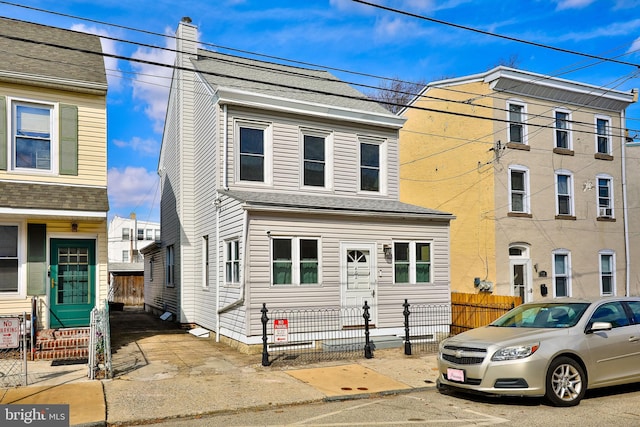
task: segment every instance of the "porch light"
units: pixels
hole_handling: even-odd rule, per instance
[[[78,230],[78,224],[74,222],[74,223],[71,224],[71,231],[73,232],[77,232]]]
[[[386,244],[384,244],[383,247],[383,251],[386,258],[390,258],[392,254],[391,247],[390,245]]]

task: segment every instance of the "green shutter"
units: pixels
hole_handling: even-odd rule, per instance
[[[28,224],[27,235],[27,293],[29,296],[40,295],[46,295],[47,277],[46,252],[46,224]]]
[[[0,96],[0,170],[7,170],[7,141],[8,137],[7,126],[6,101],[6,99],[4,96]]]
[[[78,110],[77,106],[73,105],[60,104],[60,128],[59,151],[59,173],[62,175],[78,175]]]

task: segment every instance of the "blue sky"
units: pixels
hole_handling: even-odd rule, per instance
[[[551,50],[462,29],[365,5],[349,0],[219,0],[212,2],[153,0],[114,1],[66,0],[62,2],[38,0],[0,1],[0,15],[58,27],[94,33],[123,41],[103,39],[103,51],[120,56],[169,64],[173,63],[173,52],[159,48],[175,46],[172,37],[180,19],[186,15],[198,26],[200,39],[207,49],[244,56],[254,53],[326,67],[343,80],[357,84],[376,86],[385,78],[397,78],[408,81],[431,81],[483,72],[501,63],[515,61],[516,68],[624,91],[640,87],[640,68]],[[546,45],[636,64],[640,64],[640,0],[368,0],[375,3],[437,20]],[[171,69],[121,60],[105,59],[109,83],[108,106],[108,180],[111,211],[109,215],[127,216],[134,211],[140,220],[159,221],[159,196],[156,170],[161,141]],[[640,106],[633,105],[627,112],[627,127],[640,134]]]

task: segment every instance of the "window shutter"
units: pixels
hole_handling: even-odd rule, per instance
[[[59,173],[62,175],[78,175],[78,108],[74,105],[60,104],[60,117],[59,153]]]
[[[46,295],[47,277],[46,252],[46,224],[28,224],[27,233],[27,295],[33,296],[36,295]]]
[[[7,125],[6,102],[6,97],[0,95],[0,170],[7,170],[7,140],[8,136]]]

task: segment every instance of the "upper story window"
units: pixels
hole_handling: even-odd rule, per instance
[[[225,243],[225,282],[228,284],[236,284],[240,282],[240,260],[239,241],[236,239],[230,240]]]
[[[52,161],[56,152],[56,145],[53,139],[54,131],[54,108],[50,105],[43,105],[19,103],[14,103],[14,118],[12,156],[14,170],[23,170],[53,172],[53,165]]]
[[[573,216],[573,190],[572,175],[566,171],[556,171],[556,194],[557,216]]]
[[[331,133],[313,130],[302,130],[302,185],[306,187],[314,187],[328,189],[332,187],[333,168],[332,155],[332,142]]]
[[[146,235],[145,239],[148,240],[153,240],[153,229],[146,229]]]
[[[570,150],[571,148],[570,120],[570,113],[566,111],[556,110],[555,113],[555,147],[558,148]]]
[[[125,241],[129,241],[130,239],[130,229],[128,228],[123,228],[122,231],[122,240]]]
[[[529,193],[529,173],[527,168],[520,166],[509,166],[509,182],[510,200],[509,211],[519,213],[530,213],[529,200],[530,200]]]
[[[138,228],[137,231],[137,240],[144,240],[144,234],[145,230],[142,228]]]
[[[508,142],[513,143],[519,143],[523,144],[526,143],[525,124],[525,106],[519,103],[509,102],[508,105],[508,113],[509,129]]]
[[[612,155],[611,132],[611,122],[609,118],[603,117],[596,117],[596,153],[599,154]]]
[[[267,183],[271,183],[271,126],[265,123],[238,121],[236,125],[238,156],[237,174],[240,181],[246,181]]]
[[[598,217],[603,218],[613,218],[614,215],[613,208],[612,178],[610,176],[602,175],[597,177],[598,193],[597,203],[598,207]]]
[[[129,262],[129,250],[123,250],[122,253],[122,262]]]
[[[614,295],[615,285],[615,271],[614,266],[615,264],[613,251],[604,250],[599,252],[599,261],[600,281],[601,295],[605,296]]]
[[[553,269],[554,297],[569,297],[571,293],[570,257],[570,252],[563,250],[558,250],[553,252]]]
[[[19,227],[16,225],[0,225],[0,294],[5,295],[12,293],[16,294],[19,290],[20,257],[19,244]]]
[[[386,146],[382,140],[378,140],[371,138],[360,138],[360,190],[372,192],[383,193],[386,191]]]
[[[320,278],[319,240],[315,238],[271,238],[272,246],[272,280],[274,285],[297,284],[320,284]]]
[[[393,260],[394,268],[394,283],[410,283],[414,284],[421,283],[431,283],[431,244],[428,242],[394,242]]]

